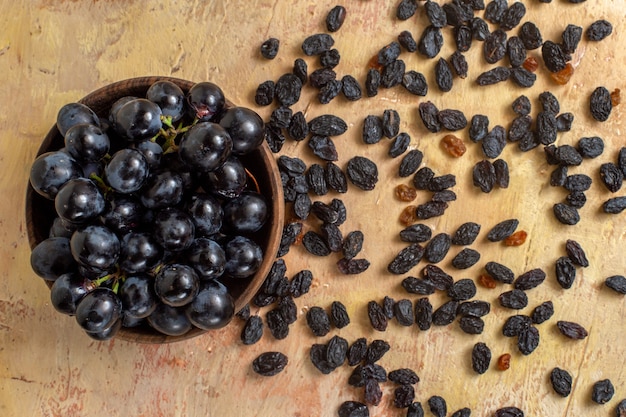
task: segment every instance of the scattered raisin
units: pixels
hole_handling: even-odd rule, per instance
[[[607,287],[620,294],[626,294],[626,278],[622,275],[614,275],[609,277],[605,279],[605,284]]]
[[[528,271],[518,276],[514,283],[514,288],[520,290],[524,291],[529,290],[535,288],[541,284],[545,280],[546,276],[545,272],[541,268],[536,268]]]
[[[463,140],[456,136],[451,134],[448,134],[443,137],[441,144],[444,150],[451,156],[456,158],[460,157],[465,154],[466,150],[465,143],[464,145]]]
[[[534,324],[540,324],[546,321],[552,317],[554,313],[554,309],[552,301],[547,301],[535,307],[535,308],[531,314],[531,319]]]
[[[415,304],[415,321],[419,329],[423,331],[428,330],[431,326],[433,322],[433,307],[432,305],[427,297],[424,297],[417,300]]]
[[[576,265],[584,267],[589,267],[589,262],[585,252],[581,245],[576,241],[572,239],[568,239],[565,244],[565,248],[567,255],[572,261]]]
[[[604,87],[600,86],[595,89],[592,93],[590,97],[589,106],[592,117],[596,120],[602,122],[606,121],[609,117],[612,110],[612,104],[610,92]]]
[[[514,290],[507,291],[500,294],[498,298],[499,302],[502,307],[518,310],[525,308],[528,304],[528,298],[524,291],[517,289],[512,289]]]
[[[502,371],[508,370],[510,368],[510,364],[511,356],[509,353],[506,353],[501,355],[498,359],[497,364],[498,369]]]
[[[604,39],[609,36],[612,32],[613,28],[612,24],[606,20],[602,19],[594,22],[588,27],[585,34],[587,39],[591,41],[600,41]]]
[[[538,346],[540,341],[540,337],[539,332],[537,328],[533,326],[528,327],[523,329],[519,333],[517,342],[519,351],[524,355],[528,355],[532,353]]]
[[[562,397],[566,397],[570,395],[572,388],[572,377],[570,373],[560,368],[556,367],[550,372],[550,380],[553,388],[556,393]]]
[[[557,327],[562,334],[567,337],[573,339],[583,339],[587,337],[588,333],[586,329],[579,324],[574,322],[566,321],[557,321]]]
[[[387,328],[388,320],[384,312],[382,307],[375,301],[368,301],[368,316],[371,324],[374,329],[378,331],[384,332]]]
[[[338,413],[339,417],[369,417],[369,411],[366,404],[356,401],[345,401],[339,406]]]
[[[271,376],[275,375],[279,373],[285,368],[288,363],[288,359],[287,356],[280,352],[266,352],[261,354],[256,358],[254,360],[252,364],[253,370],[258,374],[264,376]]]
[[[591,398],[595,403],[600,404],[604,404],[610,401],[614,395],[615,391],[614,387],[612,383],[609,379],[605,379],[595,382],[592,388],[592,394]]]
[[[484,374],[488,370],[491,360],[492,354],[490,348],[486,344],[482,342],[477,342],[474,346],[472,350],[471,357],[472,368],[476,373],[480,374]]]
[[[362,156],[354,156],[348,161],[347,165],[346,174],[352,183],[363,190],[373,190],[378,180],[378,170],[376,164],[371,160]]]
[[[453,258],[451,262],[453,267],[460,269],[466,269],[474,265],[479,261],[480,257],[480,253],[474,249],[468,248],[464,248]]]
[[[445,417],[447,414],[447,404],[444,398],[440,396],[435,395],[428,398],[428,404],[431,411],[435,417]]]
[[[328,32],[335,32],[340,29],[344,22],[346,15],[346,8],[340,5],[337,5],[331,9],[328,13],[326,17],[326,21],[325,21]]]

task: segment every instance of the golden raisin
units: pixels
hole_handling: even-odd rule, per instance
[[[523,244],[526,240],[527,236],[527,232],[523,230],[521,230],[514,233],[508,237],[504,240],[504,244],[507,246],[519,246]]]
[[[523,63],[522,66],[527,70],[531,72],[535,72],[537,69],[539,64],[536,58],[531,56],[532,57],[528,57]]]
[[[405,184],[400,184],[395,187],[395,194],[397,198],[401,201],[409,202],[414,200],[418,194],[416,189]]]
[[[621,89],[617,88],[610,94],[612,105],[612,106],[616,106],[620,104],[621,100],[620,90]]]
[[[560,85],[565,85],[569,81],[572,76],[574,72],[574,68],[571,63],[568,62],[565,67],[561,70],[555,73],[550,73],[551,76],[556,83]]]
[[[408,226],[416,222],[417,221],[416,212],[417,207],[413,205],[409,205],[404,209],[400,215],[399,220],[403,225]]]
[[[498,359],[497,363],[498,369],[502,370],[502,371],[506,370],[510,368],[510,363],[511,355],[508,353],[506,353],[501,355]]]
[[[445,151],[450,155],[457,158],[462,156],[466,151],[466,147],[462,139],[452,134],[448,134],[443,137],[441,144]]]
[[[496,288],[497,284],[496,280],[494,279],[489,275],[485,274],[481,274],[479,277],[479,283],[483,286],[490,289]]]

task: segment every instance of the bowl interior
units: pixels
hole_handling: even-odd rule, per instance
[[[274,261],[280,242],[284,220],[283,190],[279,173],[273,154],[265,142],[259,148],[240,158],[257,183],[261,193],[268,197],[270,217],[262,229],[250,237],[263,248],[264,256],[261,266],[255,275],[247,279],[231,280],[224,280],[224,284],[228,287],[235,300],[235,311],[242,309],[252,298],[260,288]],[[101,117],[106,117],[111,106],[116,100],[125,96],[133,96],[144,97],[150,85],[159,80],[167,80],[176,83],[186,93],[195,82],[176,78],[155,76],[129,79],[110,84],[95,91],[79,101],[88,106]],[[48,237],[48,232],[55,217],[54,202],[41,197],[28,183],[26,194],[26,219],[28,239],[31,249]],[[197,336],[206,331],[196,328],[182,336],[168,336],[160,333],[147,326],[141,326],[130,328],[122,328],[115,338],[144,343],[164,343],[182,340]],[[38,151],[37,156],[49,151],[60,149],[64,146],[64,141],[55,124],[44,139]],[[52,283],[48,281],[43,281],[50,287]],[[232,107],[232,103],[227,101],[227,106]]]

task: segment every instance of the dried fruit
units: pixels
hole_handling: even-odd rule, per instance
[[[466,150],[467,150],[463,142],[464,141],[457,136],[450,134],[444,136],[441,142],[442,147],[449,155],[456,158],[460,157],[465,154]]]
[[[328,313],[322,307],[316,306],[311,306],[307,312],[306,317],[307,324],[315,336],[321,337],[326,335],[330,330],[330,319]]]
[[[511,356],[509,353],[506,353],[501,355],[498,359],[497,364],[498,369],[502,371],[507,370],[510,368],[510,364]]]
[[[612,32],[613,28],[611,23],[606,20],[602,19],[594,22],[588,27],[585,34],[587,39],[591,41],[600,41],[604,39],[609,36]]]
[[[403,157],[401,161],[399,166],[398,173],[399,177],[403,178],[415,174],[422,162],[423,158],[423,153],[418,149],[413,149],[406,153]]]
[[[331,9],[328,13],[326,17],[326,27],[329,32],[334,32],[340,29],[344,22],[346,15],[346,8],[340,5],[337,5]]]
[[[400,368],[389,372],[387,376],[389,380],[397,384],[402,385],[412,385],[417,384],[420,380],[417,374],[412,369],[406,368]]]
[[[310,56],[314,55],[318,55],[325,51],[331,49],[334,44],[334,40],[331,35],[322,33],[311,35],[304,40],[302,44],[302,49],[305,55]]]
[[[458,269],[466,269],[474,265],[479,261],[480,257],[480,253],[473,249],[469,248],[465,248],[459,252],[452,260],[452,266]]]
[[[614,275],[609,277],[605,279],[605,284],[607,287],[620,294],[626,294],[626,278],[622,275]]]
[[[404,274],[417,265],[424,255],[424,248],[416,242],[402,249],[388,265],[387,270],[394,274]]]
[[[501,241],[507,238],[512,235],[519,224],[519,221],[516,219],[507,219],[497,224],[489,231],[487,235],[487,239],[492,242],[496,242]]]
[[[577,323],[568,321],[558,321],[556,325],[560,332],[565,336],[572,339],[578,339],[578,340],[586,338],[588,336],[588,332],[584,327]]]
[[[536,268],[528,271],[522,274],[514,281],[514,285],[515,289],[526,291],[536,287],[541,284],[545,280],[546,276],[545,272],[541,268]]]
[[[560,368],[556,367],[551,371],[550,380],[553,388],[555,392],[559,395],[563,397],[567,397],[571,393],[572,387],[572,377],[570,373]]]
[[[415,321],[419,329],[423,331],[428,330],[431,326],[433,322],[433,307],[428,298],[424,297],[417,300],[415,304]]]
[[[546,321],[552,317],[554,313],[554,309],[552,301],[547,301],[535,307],[535,308],[531,314],[531,319],[534,324],[540,324]]]
[[[364,190],[373,190],[378,180],[378,170],[376,164],[371,160],[362,156],[354,156],[347,163],[346,175],[354,185]]]
[[[519,310],[525,308],[528,304],[528,298],[524,291],[517,289],[512,289],[514,290],[507,291],[500,294],[498,298],[499,302],[502,307]]]
[[[368,317],[372,326],[375,330],[383,332],[387,329],[388,320],[381,306],[377,302],[372,300],[368,302]]]
[[[456,316],[456,312],[458,307],[458,302],[454,300],[450,300],[443,304],[433,312],[432,320],[432,324],[439,326],[445,326],[451,324],[454,320]]]
[[[339,417],[369,417],[369,411],[366,404],[356,401],[346,401],[341,404],[338,410]]]
[[[602,122],[606,121],[609,117],[613,107],[611,99],[611,95],[609,91],[604,87],[600,86],[595,89],[590,96],[589,107],[592,117],[596,120]]]
[[[539,332],[537,328],[533,326],[529,326],[529,327],[522,329],[518,335],[518,348],[520,352],[524,355],[529,355],[538,347],[540,340]]]
[[[509,407],[505,407],[498,409],[495,413],[495,417],[524,417],[524,412],[520,409],[516,407],[512,406],[507,406]]]
[[[484,374],[488,370],[491,360],[492,355],[491,351],[487,345],[482,342],[478,342],[473,346],[471,357],[472,367],[475,372],[479,374]]]
[[[615,389],[612,383],[609,379],[606,379],[595,382],[592,388],[592,393],[591,400],[599,404],[604,404],[610,401],[614,395]]]
[[[572,261],[576,265],[584,267],[589,267],[589,262],[585,252],[581,245],[576,241],[572,239],[568,239],[565,244],[565,248],[567,255]]]
[[[275,375],[279,373],[285,368],[288,363],[288,359],[287,356],[280,352],[266,352],[261,354],[253,361],[252,366],[254,371],[258,374],[264,376],[271,376]]]
[[[435,417],[445,417],[447,414],[447,406],[446,402],[444,398],[440,396],[435,395],[428,398],[428,403],[430,410]]]

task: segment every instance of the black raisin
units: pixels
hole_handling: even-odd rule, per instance
[[[483,56],[486,62],[490,64],[494,64],[503,58],[506,54],[506,50],[507,36],[506,32],[501,29],[497,29],[489,35],[483,44]]]
[[[285,296],[280,299],[278,305],[278,309],[283,317],[287,324],[293,324],[297,319],[297,307],[292,297],[290,296]]]
[[[439,233],[432,238],[427,244],[425,248],[424,254],[424,258],[431,263],[437,263],[443,260],[450,248],[451,242],[451,238],[448,234],[444,233]]]
[[[363,258],[357,259],[349,259],[341,258],[337,263],[338,269],[341,273],[349,275],[354,275],[359,274],[365,271],[369,268],[370,264],[369,260]]]
[[[472,31],[470,26],[466,24],[462,24],[454,28],[455,41],[457,52],[465,52],[470,49],[472,40],[473,40],[473,36]]]
[[[314,155],[325,161],[338,161],[338,153],[333,141],[329,136],[312,135],[307,143]]]
[[[349,346],[347,340],[339,336],[336,335],[331,338],[327,344],[326,351],[326,359],[331,366],[338,367],[342,365],[346,361],[348,348]]]
[[[572,24],[568,24],[565,29],[562,33],[562,46],[565,53],[572,54],[575,52],[582,37],[583,30],[582,27]]]
[[[495,413],[495,417],[524,417],[524,412],[520,409],[516,407],[510,406],[506,407],[505,407],[498,409]],[[541,0],[544,1],[546,0]]]
[[[490,33],[489,27],[486,21],[479,17],[475,17],[471,20],[470,25],[472,33],[474,39],[480,41],[484,41],[489,37]]]
[[[612,24],[606,20],[602,19],[594,22],[588,27],[585,34],[587,39],[591,41],[600,41],[604,39],[609,36],[612,32],[613,28]]]
[[[543,39],[539,29],[534,23],[529,21],[521,25],[519,36],[527,50],[533,50],[539,48],[543,43]]]
[[[555,43],[547,39],[542,45],[541,50],[542,56],[547,69],[551,72],[556,73],[562,70],[566,67],[567,62],[569,61],[568,56],[564,51],[561,45]]]
[[[335,32],[340,29],[344,22],[346,15],[346,8],[340,5],[337,5],[331,9],[328,13],[326,17],[326,21],[325,21],[328,32]]]
[[[326,344],[316,343],[311,346],[309,354],[310,359],[312,363],[320,372],[324,374],[328,374],[334,371],[338,367],[333,364],[327,360],[327,355],[328,347]]]
[[[425,279],[432,283],[436,289],[446,291],[450,289],[454,283],[453,278],[437,265],[429,264],[423,268],[422,273]]]
[[[571,206],[577,209],[579,209],[583,207],[586,203],[587,199],[585,193],[580,191],[576,191],[569,193],[566,197],[566,202]]]
[[[384,136],[388,138],[394,138],[399,133],[400,123],[400,117],[397,111],[392,109],[385,109],[383,113],[382,124],[382,131]]]
[[[346,174],[352,183],[363,190],[373,190],[378,180],[378,170],[376,164],[371,160],[362,156],[354,156],[348,161],[347,165]]]
[[[565,144],[557,147],[554,151],[553,157],[556,162],[563,165],[572,166],[577,166],[581,164],[583,160],[581,155],[576,148],[570,145]]]
[[[342,92],[343,88],[342,82],[338,80],[333,80],[328,83],[319,89],[318,98],[320,104],[327,104],[340,94]]]
[[[304,40],[302,44],[302,50],[306,56],[318,55],[325,51],[331,49],[334,44],[334,40],[332,36],[328,34],[322,33],[311,35]]]
[[[514,274],[512,270],[504,265],[496,262],[490,261],[485,266],[487,273],[495,280],[503,283],[510,284],[514,282]]]
[[[367,349],[365,360],[366,364],[373,364],[379,361],[390,349],[389,343],[381,339],[377,339],[372,341],[369,345]]]
[[[575,280],[576,274],[576,268],[574,264],[569,257],[565,256],[558,258],[555,264],[555,268],[556,278],[557,282],[562,288],[567,289],[571,288]]]
[[[433,58],[438,55],[442,47],[444,42],[442,33],[440,29],[432,25],[426,27],[423,31],[421,36],[418,42],[418,52],[428,58]]]
[[[281,313],[279,309],[274,309],[267,312],[266,317],[266,322],[270,332],[275,339],[280,340],[284,339],[288,336],[289,332],[289,325]]]
[[[592,390],[592,394],[591,398],[595,403],[600,404],[604,404],[610,401],[614,395],[615,391],[614,387],[612,383],[609,379],[604,379],[597,382],[593,384]]]
[[[432,319],[432,323],[437,326],[445,326],[451,324],[454,320],[456,316],[456,311],[458,307],[458,302],[454,300],[450,300],[443,304],[433,312]]]
[[[404,61],[398,59],[383,67],[381,74],[381,85],[385,88],[391,88],[402,83],[406,68]]]
[[[595,158],[599,156],[603,153],[604,149],[604,142],[602,138],[596,136],[594,137],[586,137],[580,138],[577,145],[577,149],[580,154],[583,158]]]
[[[394,139],[391,144],[389,148],[388,155],[393,158],[395,158],[403,154],[407,150],[409,145],[411,141],[411,137],[405,132],[400,132]]]
[[[457,314],[467,317],[469,316],[474,317],[482,317],[486,315],[490,312],[490,303],[485,301],[479,300],[474,300],[470,301],[467,301],[460,303],[457,310]]]
[[[424,297],[417,300],[415,304],[415,321],[419,329],[424,331],[429,329],[431,327],[433,320],[433,307],[428,298]]]
[[[522,274],[514,281],[514,285],[515,289],[524,291],[532,289],[540,285],[545,280],[546,276],[545,272],[541,268],[536,268],[528,271]]]
[[[430,23],[433,27],[442,28],[447,25],[447,20],[446,13],[438,3],[429,0],[424,3],[424,7],[428,18]]]
[[[399,166],[398,175],[401,177],[407,177],[414,174],[417,170],[421,164],[423,159],[423,153],[418,149],[413,149],[406,153],[403,157]]]
[[[361,251],[364,239],[364,235],[361,231],[355,230],[357,231],[352,231],[347,234],[342,244],[342,253],[345,259],[352,259]]]
[[[298,141],[304,140],[309,133],[309,128],[304,115],[301,111],[297,111],[299,112],[294,113],[290,121],[287,131],[288,134],[293,140]]]
[[[408,384],[404,384],[395,388],[394,393],[394,406],[398,408],[407,408],[412,404],[415,397],[415,392],[413,386]]]
[[[367,74],[366,79],[365,87],[367,96],[370,97],[376,96],[378,93],[378,89],[380,85],[381,81],[381,75],[379,71],[375,69],[369,69]]]
[[[477,342],[474,346],[472,350],[471,357],[472,368],[476,373],[480,374],[484,374],[488,369],[490,365],[492,354],[490,348],[486,344],[482,342]]]
[[[501,188],[508,188],[510,178],[508,165],[507,162],[502,159],[498,159],[492,163],[495,169],[496,177],[496,185]]]
[[[411,32],[407,30],[403,30],[398,36],[398,41],[403,48],[409,52],[415,52],[417,49],[417,43],[413,36]]]
[[[600,177],[602,182],[609,191],[614,193],[620,190],[621,187],[624,180],[624,175],[621,169],[615,164],[611,162],[607,162],[600,166]]]
[[[479,261],[480,257],[480,253],[473,249],[469,248],[465,248],[459,252],[452,260],[452,266],[458,269],[466,269],[474,265]]]
[[[528,355],[534,351],[538,347],[540,340],[539,330],[534,326],[530,326],[521,330],[518,336],[518,350],[524,355]]]
[[[530,101],[528,97],[524,95],[521,95],[516,98],[512,104],[512,110],[517,114],[521,116],[529,116],[531,109],[531,105]]]
[[[482,150],[485,156],[492,159],[497,158],[501,154],[503,150],[506,145],[506,132],[504,128],[500,125],[496,125],[484,138],[481,143]]]
[[[523,3],[517,1],[507,8],[502,15],[500,22],[500,27],[504,30],[510,30],[517,26],[526,13],[526,9]]]
[[[602,207],[604,212],[610,214],[617,214],[621,212],[626,209],[626,197],[615,197],[608,200],[604,202]]]
[[[430,410],[435,417],[445,417],[447,414],[447,404],[444,398],[435,394],[428,399],[428,403]]]
[[[304,59],[300,58],[296,58],[294,62],[293,71],[294,75],[296,75],[301,81],[303,85],[307,83],[308,79],[308,65]]]
[[[573,225],[577,224],[580,220],[580,216],[577,209],[573,207],[567,205],[563,203],[556,203],[553,207],[553,211],[555,216],[557,220],[563,224],[568,225]]]
[[[397,60],[401,53],[400,43],[393,41],[379,50],[377,57],[378,65],[385,66]]]
[[[427,130],[433,133],[438,133],[441,129],[441,124],[438,117],[439,111],[437,107],[430,101],[422,102],[418,105],[419,114],[422,121]]]
[[[453,77],[452,70],[446,59],[440,58],[435,66],[435,80],[437,85],[442,92],[447,92],[451,90],[453,86]]]
[[[434,177],[434,171],[426,166],[419,169],[414,176],[412,181],[415,188],[419,190],[427,190],[431,181]]]
[[[521,335],[522,331],[530,327],[532,323],[531,317],[524,315],[513,315],[508,318],[505,322],[502,329],[502,334],[507,337],[515,337]]]
[[[362,337],[355,340],[350,346],[347,353],[347,360],[349,366],[355,366],[364,360],[366,355],[367,349],[367,342],[366,338]]]
[[[257,88],[255,95],[255,103],[260,106],[266,106],[272,103],[274,99],[275,93],[275,84],[273,80],[268,80],[261,83]]]
[[[489,126],[489,120],[487,116],[481,114],[477,114],[472,117],[470,122],[469,135],[470,139],[474,142],[481,141],[487,135]]]
[[[415,294],[424,295],[429,295],[435,293],[435,286],[431,282],[427,280],[409,276],[403,279],[401,283],[402,286],[407,292]]]
[[[479,224],[472,222],[466,222],[457,229],[452,237],[451,243],[455,245],[463,245],[463,246],[472,244],[474,242],[480,231],[481,227]]]
[[[500,23],[503,16],[508,7],[507,0],[492,0],[486,5],[485,12],[485,19],[495,24]]]
[[[570,395],[572,388],[572,384],[573,382],[571,374],[565,370],[557,367],[555,367],[550,374],[550,380],[553,388],[556,393],[562,397],[566,397]]]
[[[400,20],[406,20],[412,17],[416,13],[418,6],[417,0],[401,0],[396,8],[396,17]]]
[[[301,270],[293,276],[290,283],[290,287],[289,292],[292,296],[292,297],[297,298],[309,292],[312,283],[313,277],[311,270]]]
[[[381,306],[375,301],[368,301],[368,317],[373,328],[378,331],[382,332],[386,330],[388,324],[388,320]]]
[[[482,86],[492,85],[501,82],[508,80],[511,75],[511,70],[507,67],[502,66],[498,66],[486,71],[479,74],[476,80],[477,85]]]
[[[269,38],[261,44],[260,52],[263,57],[267,59],[274,59],[278,53],[280,44],[280,41],[276,38]]]
[[[517,36],[513,36],[508,39],[507,44],[507,53],[510,63],[512,67],[519,67],[523,64],[526,59],[527,55],[526,50],[524,44],[521,39]]]
[[[475,164],[473,171],[473,182],[474,186],[479,187],[483,193],[487,193],[491,192],[496,182],[496,174],[494,165],[488,160],[484,160]]]
[[[307,312],[306,316],[306,320],[309,327],[315,336],[325,336],[330,330],[330,319],[328,313],[322,307],[316,306],[311,306]]]
[[[311,86],[319,89],[331,82],[336,80],[337,75],[335,71],[331,68],[324,67],[314,70],[309,76],[309,81]]]
[[[342,87],[342,91],[347,100],[352,101],[359,100],[362,96],[362,91],[361,87],[359,83],[354,76],[350,75],[344,75],[341,80]]]
[[[464,278],[457,281],[448,289],[447,293],[449,297],[456,301],[464,301],[469,299],[475,296],[477,291],[476,286],[473,280],[468,278]]]
[[[424,255],[424,248],[417,243],[414,243],[401,250],[389,264],[388,263],[387,269],[390,273],[397,274],[404,274],[417,265]]]
[[[428,86],[427,81],[423,74],[414,70],[408,70],[403,76],[402,81],[402,85],[406,90],[412,94],[420,96],[425,96],[428,91]]]
[[[609,277],[605,279],[605,284],[607,287],[620,294],[626,294],[626,278],[622,275],[614,275]]]
[[[413,325],[414,321],[413,305],[411,301],[407,299],[403,299],[397,301],[394,305],[394,314],[399,324],[403,326],[409,326]]]
[[[288,363],[288,359],[287,356],[280,352],[264,352],[254,359],[252,365],[254,372],[260,375],[265,376],[271,376],[275,375],[279,373],[285,368]]]
[[[560,332],[565,336],[569,338],[578,340],[586,338],[588,335],[587,331],[584,327],[577,323],[569,321],[558,321],[556,325]]]
[[[465,57],[461,52],[457,50],[450,57],[450,64],[454,71],[458,77],[463,79],[467,77],[468,73],[468,65],[467,61]]]
[[[276,83],[275,88],[275,97],[281,105],[288,107],[296,103],[300,98],[302,87],[302,82],[297,76],[291,73],[288,73],[281,76]]]
[[[263,334],[263,322],[260,316],[254,315],[248,318],[243,328],[240,336],[241,340],[244,345],[251,345],[259,341]]]
[[[501,241],[505,239],[514,233],[520,222],[516,219],[508,219],[498,223],[489,231],[487,235],[487,239],[492,242],[496,242]]]
[[[338,413],[339,417],[369,417],[369,411],[366,404],[356,401],[345,401],[339,406]]]
[[[400,237],[402,241],[412,243],[422,243],[427,241],[431,239],[432,235],[432,230],[426,225],[418,223],[407,227],[400,232]]]
[[[589,267],[589,262],[585,252],[581,245],[576,241],[572,239],[568,239],[565,244],[565,248],[567,255],[572,261],[576,265],[584,267]]]
[[[521,290],[517,289],[512,289],[514,290],[507,291],[500,294],[498,298],[499,302],[502,307],[519,310],[525,308],[528,304],[528,298],[525,292]]]
[[[534,324],[540,324],[546,321],[552,317],[554,313],[554,309],[552,301],[547,301],[534,308],[533,312],[531,314],[531,319]]]
[[[439,111],[437,115],[440,125],[444,128],[451,131],[455,131],[463,129],[467,126],[467,120],[465,116],[462,111],[454,109],[445,109],[440,111]]]

